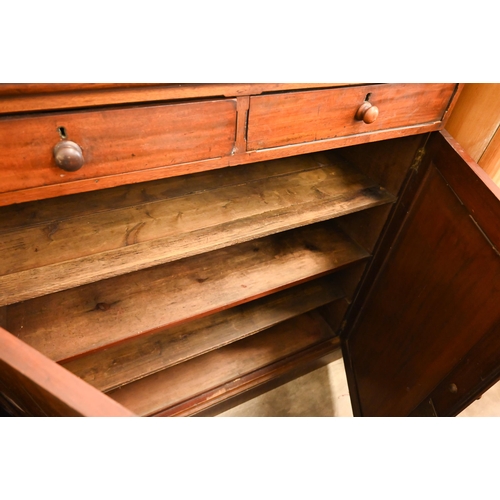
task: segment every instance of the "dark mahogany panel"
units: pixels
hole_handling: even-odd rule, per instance
[[[347,341],[347,350],[355,380],[351,382],[351,387],[356,387],[360,413],[366,416],[402,416],[411,413],[455,367],[484,335],[500,322],[500,255],[492,241],[498,240],[493,219],[500,219],[500,207],[497,190],[477,180],[482,175],[475,170],[477,166],[460,158],[460,151],[453,148],[451,139],[438,135],[430,140],[429,149],[433,161],[417,197]],[[457,192],[468,192],[465,182],[482,185],[482,196],[467,196],[467,203],[457,196]]]

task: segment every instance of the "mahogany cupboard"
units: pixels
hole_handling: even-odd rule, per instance
[[[167,416],[213,414],[327,363],[341,347],[356,416],[456,415],[500,377],[500,191],[443,129],[462,87],[455,84],[176,84],[53,84],[0,84],[0,407],[5,415]]]

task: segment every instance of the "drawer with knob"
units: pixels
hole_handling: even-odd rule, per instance
[[[440,123],[447,111],[455,90],[456,84],[375,84],[322,90],[293,92],[250,97],[247,143],[248,150],[257,150],[294,145],[356,135],[371,134],[375,132]]]
[[[0,206],[10,202],[7,193],[24,192],[24,200],[40,198],[40,188],[46,193],[42,197],[52,196],[89,189],[84,183],[97,183],[99,188],[106,178],[148,170],[168,168],[175,165],[227,156],[233,151],[236,128],[236,98],[132,107],[108,108],[4,117],[0,121],[0,163],[2,167],[2,181],[0,185]],[[28,194],[35,189],[39,193],[32,197]],[[64,187],[64,193],[57,189],[62,183]]]

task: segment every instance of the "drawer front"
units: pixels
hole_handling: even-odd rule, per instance
[[[441,121],[456,88],[456,84],[382,84],[346,88],[259,96],[251,97],[248,125],[248,150],[257,150],[303,143],[351,135],[368,133]],[[373,122],[369,124],[355,118],[358,110],[369,94],[369,102],[378,108],[379,114]]]
[[[100,177],[161,167],[229,155],[234,147],[236,124],[236,99],[222,100],[120,109],[97,110],[1,119],[0,124],[0,161],[2,178],[0,193],[95,178],[97,183]],[[69,172],[58,167],[55,162],[53,151],[54,146],[61,141],[61,133],[66,135],[66,139],[75,143],[81,148],[84,160],[83,166],[77,171]]]

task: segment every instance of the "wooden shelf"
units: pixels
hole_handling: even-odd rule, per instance
[[[334,154],[318,153],[205,173],[124,187],[1,208],[0,253],[3,257],[0,263],[0,306],[22,301],[211,251],[395,201],[394,197],[360,172],[351,164]]]
[[[327,152],[265,162],[101,191],[1,208],[0,249],[7,257],[0,264],[0,286],[6,293],[0,297],[0,306],[8,331],[102,392],[107,393],[134,412],[142,414],[188,415],[206,411],[220,403],[275,382],[300,367],[311,366],[339,347],[334,332],[338,309],[344,311],[347,304],[344,270],[350,275],[352,268],[358,282],[358,270],[370,256],[365,236],[367,229],[378,234],[379,225],[373,226],[374,213],[383,222],[394,197],[336,153]],[[337,223],[355,215],[354,223]]]
[[[344,292],[335,281],[335,276],[327,276],[215,314],[201,319],[179,325],[175,327],[148,335],[143,335],[111,347],[106,348],[63,364],[64,367],[95,387],[103,391],[109,390],[185,361],[256,333],[289,319],[344,297]]]
[[[7,311],[7,329],[22,340],[55,361],[67,361],[71,358],[109,346],[132,337],[179,324],[239,305],[324,275],[369,257],[369,253],[337,229],[333,221],[327,221],[182,260],[8,306]]]
[[[333,333],[318,314],[308,313],[279,324],[267,330],[176,366],[167,369],[107,393],[113,399],[135,413],[143,416],[157,414],[170,408],[182,406],[171,413],[179,413],[188,414],[213,400],[219,400],[241,391],[243,387],[247,389],[275,376],[281,365],[286,364],[286,358],[303,353],[328,340],[328,350],[334,350],[339,344],[337,339],[332,339]]]

